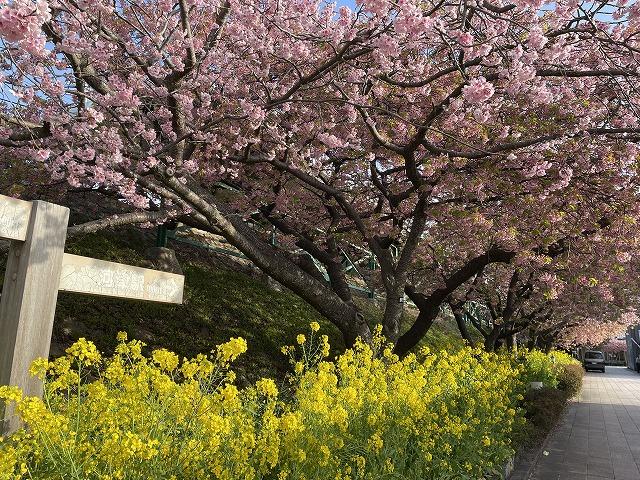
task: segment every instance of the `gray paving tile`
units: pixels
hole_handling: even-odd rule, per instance
[[[570,404],[560,422],[545,447],[549,454],[545,456],[541,455],[528,480],[640,480],[640,375],[623,367],[608,367],[606,375],[591,373],[586,374],[583,389],[576,401]],[[523,480],[520,472],[513,480]]]
[[[614,478],[614,471],[612,465],[592,464],[587,464],[587,471],[588,475],[602,476],[603,477]]]
[[[567,473],[576,474],[582,474],[583,476],[587,474],[587,464],[585,463],[573,463],[569,461],[565,461],[565,466],[564,468]]]
[[[616,480],[640,480],[640,476],[638,473],[630,472],[616,472],[613,478]]]
[[[566,473],[568,474],[564,474],[561,478],[564,480],[585,480],[587,475],[583,474],[571,473]]]

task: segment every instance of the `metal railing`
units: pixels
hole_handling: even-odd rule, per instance
[[[182,229],[179,227],[173,230],[169,230],[165,225],[158,227],[156,239],[156,246],[166,247],[169,239],[173,241],[190,245],[194,247],[201,248],[218,253],[250,261],[250,259],[240,251],[230,248],[219,247],[192,239],[184,236],[180,236],[176,233]],[[343,258],[341,263],[347,266],[346,272],[353,271],[365,282],[364,276],[359,271],[355,262],[341,248],[341,253]],[[361,293],[369,298],[374,299],[376,294],[374,289],[367,288],[351,283],[347,283],[350,289]],[[323,264],[306,252],[303,253],[310,257],[316,267],[323,276],[326,282],[330,282],[329,276]],[[272,244],[277,245],[274,233],[272,235]],[[221,243],[227,243],[226,240],[220,240]],[[299,252],[304,252],[300,249]],[[367,261],[371,264],[370,260]]]

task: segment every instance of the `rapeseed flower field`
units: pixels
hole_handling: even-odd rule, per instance
[[[296,345],[282,347],[293,366],[291,376],[279,383],[266,377],[243,389],[235,385],[232,363],[249,348],[243,338],[232,338],[210,354],[183,360],[165,348],[143,355],[144,344],[119,333],[116,354],[105,359],[92,343],[82,338],[55,361],[37,360],[31,372],[44,380],[44,399],[24,397],[17,388],[0,387],[0,396],[22,419],[24,428],[0,442],[0,479],[164,479],[269,480],[478,479],[498,469],[513,452],[512,435],[525,422],[520,404],[528,378],[527,355],[535,362],[534,369],[545,363],[540,353],[499,354],[464,348],[451,352],[431,352],[427,348],[399,359],[378,332],[372,345],[361,343],[330,361],[328,340],[314,321],[307,332],[297,335]]]

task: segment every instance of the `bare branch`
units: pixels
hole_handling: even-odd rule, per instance
[[[116,214],[104,218],[69,227],[67,231],[67,238],[73,238],[85,234],[94,233],[109,228],[119,227],[128,225],[159,221],[171,218],[182,212],[174,210],[172,211],[163,210],[161,211],[144,211]]]

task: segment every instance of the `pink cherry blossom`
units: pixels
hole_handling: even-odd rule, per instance
[[[640,271],[634,252],[640,247],[640,209],[638,61],[640,13],[637,3],[620,1],[609,6],[624,22],[589,21],[594,2],[556,1],[543,6],[539,0],[518,0],[513,8],[505,2],[431,3],[420,0],[361,0],[352,8],[308,0],[251,0],[167,2],[163,0],[125,0],[117,5],[99,0],[11,0],[0,5],[3,86],[0,125],[0,167],[28,193],[45,180],[67,180],[69,189],[100,189],[117,198],[120,206],[142,214],[159,205],[193,225],[222,235],[262,269],[302,297],[341,329],[347,343],[368,333],[366,325],[356,325],[360,312],[344,285],[353,273],[340,262],[343,253],[356,261],[360,281],[383,295],[385,333],[405,353],[425,333],[447,300],[463,293],[488,309],[508,293],[512,278],[526,295],[511,325],[532,327],[532,336],[582,342],[580,325],[614,327],[626,324],[623,315],[639,294],[634,283]],[[399,328],[403,309],[385,299],[402,299],[408,291],[423,316],[406,333]],[[334,278],[322,283],[299,261],[301,251],[313,256]],[[244,231],[238,221],[259,216],[259,224],[280,237],[274,250],[262,231]],[[217,195],[221,181],[232,184],[238,195]],[[360,268],[372,261],[379,270]]]
[[[495,89],[493,85],[486,80],[483,76],[479,76],[470,80],[468,85],[463,88],[463,95],[466,101],[473,104],[482,103],[487,101],[494,95]]]

